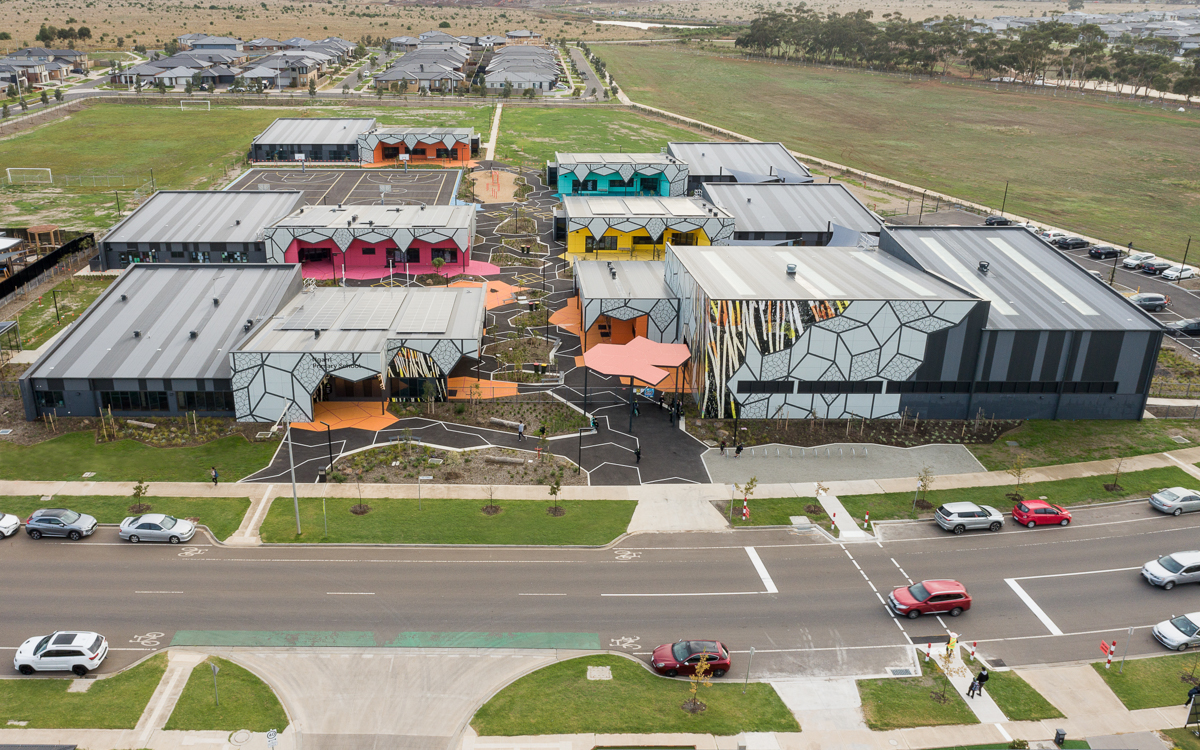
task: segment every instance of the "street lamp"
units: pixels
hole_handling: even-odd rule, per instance
[[[326,474],[326,482],[328,485],[329,479],[329,474],[332,472],[334,463],[332,454],[331,433],[331,426],[323,420],[319,422],[327,428],[327,445],[329,453],[329,468]],[[323,514],[325,537],[328,537],[327,507],[326,498],[327,492],[324,492],[322,498]]]
[[[585,433],[591,431],[590,427],[586,428],[577,428],[579,440],[579,448],[577,466],[577,473],[581,472],[582,457],[583,437]]]

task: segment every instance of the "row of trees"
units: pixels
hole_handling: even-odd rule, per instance
[[[56,40],[90,40],[93,34],[88,26],[81,26],[77,29],[73,26],[65,28],[57,28],[54,26],[43,23],[40,28],[36,38],[40,42],[45,45],[49,45],[54,44]]]
[[[917,21],[903,18],[899,13],[885,13],[877,23],[870,10],[823,14],[801,5],[786,12],[768,11],[758,16],[736,40],[736,46],[764,56],[890,71],[907,71],[928,74],[947,73],[951,66],[965,70],[969,76],[1006,77],[1028,84],[1056,78],[1083,89],[1088,81],[1109,82],[1132,86],[1134,94],[1171,91],[1189,97],[1200,95],[1200,55],[1190,50],[1184,63],[1173,62],[1175,43],[1159,38],[1136,39],[1127,36],[1115,44],[1110,44],[1105,33],[1094,23],[1077,26],[1052,20],[1022,29],[1016,36],[1002,36],[990,31],[978,31],[971,19],[949,16]]]

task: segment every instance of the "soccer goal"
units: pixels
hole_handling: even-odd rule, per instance
[[[211,111],[211,101],[205,100],[181,100],[180,103],[181,110],[193,108],[198,109],[202,106],[207,111]]]
[[[6,173],[9,184],[53,184],[53,178],[51,168],[7,168]]]

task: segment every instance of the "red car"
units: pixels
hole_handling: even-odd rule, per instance
[[[1071,513],[1065,509],[1042,500],[1025,500],[1015,504],[1012,511],[1014,522],[1024,525],[1031,529],[1038,525],[1068,525],[1071,520]]]
[[[730,654],[721,642],[710,640],[681,640],[675,643],[662,645],[654,650],[651,663],[655,671],[669,677],[693,674],[697,665],[703,659],[709,663],[709,674],[714,677],[722,677],[730,668]]]
[[[947,613],[951,616],[956,617],[971,607],[971,598],[964,585],[954,580],[926,580],[907,587],[896,588],[888,597],[888,607],[898,615],[913,619],[923,614],[938,614]]]

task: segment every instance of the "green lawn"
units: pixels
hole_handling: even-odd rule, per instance
[[[1014,671],[990,671],[985,691],[990,695],[1010,721],[1035,721],[1049,719],[1063,718],[1063,714]]]
[[[1117,664],[1106,670],[1104,662],[1095,662],[1092,666],[1126,707],[1131,710],[1182,705],[1192,685],[1181,678],[1190,675],[1200,679],[1200,654],[1194,653],[1148,658],[1127,660],[1120,675]]]
[[[504,109],[501,118],[496,160],[509,163],[524,163],[542,171],[547,160],[554,160],[556,152],[659,152],[669,141],[698,140],[696,133],[621,109],[592,107],[584,108],[523,108],[513,107]]]
[[[1178,728],[1170,729],[1160,730],[1162,734],[1168,736],[1179,750],[1200,750],[1200,740],[1191,729]]]
[[[733,517],[732,522],[734,526],[756,526],[791,525],[790,516],[807,516],[810,522],[828,524],[830,520],[827,514],[822,511],[818,513],[812,513],[805,509],[809,505],[820,506],[815,498],[757,498],[751,497],[747,503],[750,511],[750,519],[744,522],[741,517],[742,499],[738,498],[733,501]]]
[[[1036,420],[1026,422],[1016,429],[1005,434],[991,445],[973,445],[968,447],[988,470],[1007,469],[1019,453],[1026,454],[1027,466],[1041,466],[1109,459],[1127,457],[1180,449],[1190,446],[1173,441],[1172,436],[1184,436],[1193,444],[1200,443],[1200,420],[1147,419],[1139,422],[1122,420],[1070,421]],[[1019,443],[1016,447],[1006,446],[1009,441]]]
[[[81,496],[59,495],[54,498],[53,505],[64,507],[95,517],[99,523],[119,524],[123,519],[131,515],[128,508],[136,502],[148,503],[152,509],[146,512],[164,513],[179,518],[200,518],[199,523],[206,525],[217,539],[223,540],[236,531],[250,505],[249,498],[205,497],[144,497],[139,501],[129,496]],[[0,497],[0,510],[14,514],[23,519],[35,510],[46,506],[39,496],[11,497]]]
[[[865,721],[869,728],[876,731],[924,726],[971,724],[980,723],[975,715],[936,667],[931,667],[926,675],[918,677],[877,679],[865,679],[857,681]],[[946,698],[945,704],[934,697],[943,695],[943,687]]]
[[[798,151],[972,201],[999,207],[1008,181],[1006,210],[1124,245],[1128,242],[1168,257],[1180,257],[1200,206],[1200,121],[1196,114],[1112,102],[1094,94],[1050,96],[873,75],[852,71],[792,67],[695,54],[679,46],[606,45],[597,52],[632,100],[695,118],[763,140],[780,141]]]
[[[446,107],[434,106],[422,108],[418,106],[406,107],[379,106],[373,107],[364,100],[363,106],[351,107],[338,107],[321,110],[321,117],[373,117],[381,127],[412,127],[427,126],[460,128],[470,127],[475,129],[483,142],[487,140],[492,117],[494,100],[489,98],[482,104],[478,99],[464,98],[461,107]]]
[[[28,721],[26,728],[48,728],[133,729],[165,672],[166,654],[158,654],[137,666],[113,677],[96,681],[86,693],[68,693],[67,688],[73,679],[0,679],[0,727],[11,721]]]
[[[288,718],[273,691],[255,675],[237,664],[218,657],[211,657],[192,670],[185,687],[165,727],[168,730],[214,730],[235,731],[243,728],[255,732],[265,732],[272,729],[282,732],[288,725]],[[221,704],[216,705],[213,674],[209,662],[216,662],[219,671],[216,677],[216,689]]]
[[[80,278],[72,276],[57,284],[52,293],[48,292],[22,310],[18,318],[23,349],[36,349],[65,327],[76,320],[115,279],[111,277]]]
[[[566,514],[555,518],[547,513],[552,500],[497,500],[502,512],[488,517],[480,511],[487,501],[449,499],[423,500],[419,511],[417,499],[374,499],[365,501],[373,510],[360,517],[349,512],[360,501],[347,498],[331,498],[326,501],[329,529],[329,536],[325,537],[321,499],[300,498],[302,536],[296,537],[294,507],[286,498],[278,498],[273,502],[261,529],[262,541],[275,543],[298,542],[443,544],[582,545],[604,545],[624,533],[636,505],[636,501],[559,501]]]
[[[1060,505],[1068,505],[1119,500],[1125,498],[1146,497],[1164,487],[1196,485],[1196,479],[1177,467],[1166,467],[1120,474],[1121,492],[1107,492],[1102,485],[1112,481],[1112,475],[1107,475],[1023,484],[1022,493],[1027,498],[1046,497],[1050,502]],[[913,511],[913,492],[845,496],[839,497],[851,516],[861,520],[868,509],[873,520],[916,518],[929,511]],[[966,501],[990,505],[1004,512],[1011,510],[1012,502],[1005,496],[1016,488],[1012,485],[991,487],[977,487],[930,491],[925,499],[936,508],[944,503]],[[796,498],[794,507],[800,507],[812,499]]]
[[[798,723],[769,684],[755,682],[744,689],[742,683],[724,684],[730,677],[712,679],[713,687],[700,689],[699,699],[708,705],[706,710],[693,716],[680,708],[689,697],[689,682],[657,677],[640,665],[619,656],[594,655],[556,663],[529,674],[500,691],[476,713],[470,725],[481,735],[490,736],[595,733],[611,734],[634,733],[699,733],[727,736],[744,732],[799,732]],[[613,680],[587,680],[587,666],[609,666]]]
[[[225,481],[235,481],[262,468],[269,463],[277,446],[275,441],[251,443],[238,434],[193,447],[175,448],[156,448],[131,440],[96,444],[94,432],[71,433],[30,446],[0,443],[0,480],[83,481],[82,473],[96,472],[88,481],[209,481],[209,468],[215,465]]]

